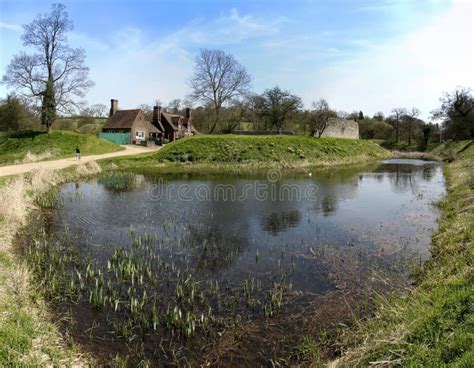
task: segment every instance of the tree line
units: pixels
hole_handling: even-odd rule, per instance
[[[277,86],[264,90],[260,95],[251,91],[252,78],[245,67],[232,55],[220,50],[202,49],[195,58],[193,76],[189,81],[190,92],[186,99],[173,99],[166,107],[170,112],[183,113],[185,107],[194,105],[193,122],[197,129],[203,133],[230,132],[237,130],[273,131],[280,134],[287,132],[321,137],[331,118],[336,117],[358,121],[361,138],[389,140],[397,143],[404,142],[410,146],[415,143],[425,147],[433,136],[441,139],[472,139],[474,135],[474,98],[470,89],[459,87],[450,93],[445,93],[440,100],[440,107],[431,113],[431,120],[439,123],[427,123],[420,119],[420,111],[415,107],[409,109],[401,107],[394,108],[386,118],[381,112],[371,117],[364,116],[362,110],[349,113],[334,110],[324,98],[313,102],[309,109],[304,109],[301,97]],[[0,101],[0,130],[16,130],[31,127],[40,123],[50,130],[58,115],[76,113],[86,121],[93,122],[94,118],[107,116],[107,106],[100,104],[88,106],[80,100],[94,83],[88,77],[89,70],[85,65],[85,51],[80,48],[71,48],[67,42],[67,33],[74,28],[63,4],[54,4],[49,14],[39,14],[29,25],[24,25],[23,44],[36,51],[32,55],[22,52],[14,56],[1,82],[15,91],[5,99]],[[139,106],[147,116],[151,116],[152,107],[144,104]],[[162,101],[156,100],[155,104],[165,106]]]

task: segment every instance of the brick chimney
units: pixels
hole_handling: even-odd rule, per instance
[[[111,109],[110,107],[109,117],[113,116],[118,109],[118,100],[114,99],[111,99]]]
[[[187,118],[187,119],[191,118],[191,108],[187,107],[185,110],[185,118]]]
[[[161,121],[161,117],[162,107],[160,106],[154,106],[153,109],[153,117],[152,122],[155,123],[159,123]]]

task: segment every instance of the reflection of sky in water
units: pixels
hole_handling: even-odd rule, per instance
[[[102,252],[102,245],[127,246],[130,242],[129,228],[132,224],[139,233],[147,232],[170,243],[179,240],[193,260],[194,267],[206,275],[228,279],[242,279],[254,273],[261,274],[274,272],[280,262],[284,269],[296,265],[291,272],[297,288],[319,291],[329,288],[322,265],[309,264],[300,254],[308,252],[308,247],[316,247],[323,244],[334,248],[354,244],[369,252],[383,253],[388,255],[405,247],[426,256],[432,231],[436,225],[437,210],[433,205],[444,194],[444,182],[440,164],[414,160],[388,160],[372,170],[340,170],[313,172],[313,176],[291,174],[275,184],[276,189],[283,184],[297,185],[303,191],[307,186],[316,184],[318,188],[316,200],[257,200],[255,192],[249,190],[247,200],[235,202],[220,200],[198,201],[180,201],[172,190],[172,197],[154,201],[150,200],[149,191],[151,184],[157,182],[159,176],[140,175],[96,180],[63,186],[64,207],[55,210],[53,225],[58,232],[67,224],[71,233],[78,236],[80,242],[94,245]],[[190,177],[166,177],[164,186],[184,184],[189,185],[192,193],[201,184],[212,188],[222,183],[234,185],[239,194],[244,186],[255,182],[266,183],[265,179],[225,177],[204,178]],[[206,239],[217,244],[216,252],[204,255],[201,246]],[[256,263],[256,252],[260,257]]]

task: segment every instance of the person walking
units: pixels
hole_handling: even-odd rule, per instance
[[[76,159],[79,160],[81,159],[81,154],[79,146],[76,146]]]

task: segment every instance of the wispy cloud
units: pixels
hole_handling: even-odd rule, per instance
[[[233,8],[227,13],[222,14],[218,17],[214,19],[203,19],[205,18],[196,19],[172,36],[176,39],[185,42],[190,42],[195,45],[208,46],[236,44],[246,40],[260,38],[278,34],[282,26],[289,22],[288,18],[282,16],[274,18],[259,18],[249,15],[241,15],[237,9]]]
[[[23,30],[22,26],[16,24],[12,24],[0,21],[0,29],[2,29],[17,32],[22,32]]]
[[[151,103],[158,98],[164,101],[169,101],[174,98],[183,97],[190,91],[187,82],[191,76],[195,52],[200,48],[210,47],[223,48],[250,40],[261,39],[275,36],[280,32],[280,28],[289,21],[284,17],[278,17],[274,19],[259,18],[248,15],[242,15],[235,8],[213,19],[194,19],[177,31],[152,42],[148,41],[142,30],[135,28],[128,28],[123,30],[107,43],[77,35],[75,36],[77,43],[82,42],[89,55],[93,55],[91,70],[91,77],[96,81],[96,87],[88,94],[89,100],[96,101],[104,96],[116,97],[129,107],[144,103]],[[119,91],[120,96],[111,96]]]

